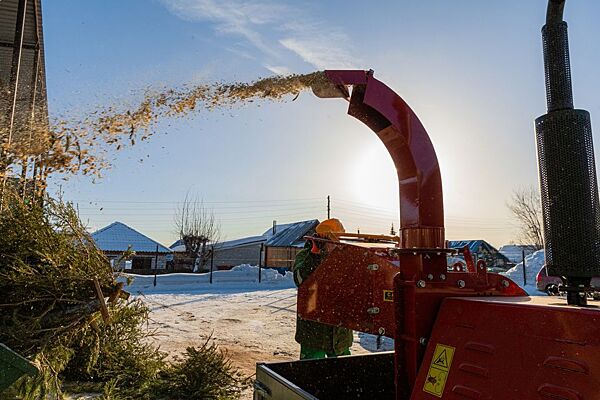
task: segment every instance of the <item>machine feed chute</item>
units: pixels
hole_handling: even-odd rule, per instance
[[[587,111],[574,109],[570,68],[567,24],[562,17],[565,0],[549,0],[546,23],[542,29],[547,105],[548,113],[535,120],[544,226],[545,255],[549,274],[562,277],[568,296],[569,304],[586,304],[585,291],[589,289],[591,277],[600,276],[600,209],[593,146],[590,115]]]

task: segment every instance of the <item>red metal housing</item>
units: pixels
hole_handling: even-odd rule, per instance
[[[401,212],[400,221],[400,247],[415,247],[444,248],[444,221],[441,176],[435,151],[427,133],[416,115],[403,99],[383,83],[373,77],[373,71],[337,70],[327,70],[326,74],[333,84],[352,87],[348,114],[360,120],[373,130],[383,142],[392,158],[398,174]]]
[[[365,332],[389,336],[395,338],[397,399],[407,399],[413,387],[442,301],[447,297],[466,296],[526,296],[525,292],[507,278],[487,272],[484,264],[470,265],[468,272],[447,272],[447,253],[452,250],[445,249],[442,192],[440,172],[435,151],[427,133],[417,117],[403,99],[374,77],[372,71],[325,71],[331,82],[339,88],[338,93],[348,93],[347,86],[352,86],[348,113],[365,123],[380,137],[392,157],[398,173],[400,196],[400,238],[398,246],[367,243],[358,244],[329,242],[327,246],[328,256],[298,290],[298,313],[303,318],[346,327]]]
[[[298,314],[303,318],[346,327],[365,332],[390,336],[395,339],[396,400],[467,399],[496,400],[600,400],[600,313],[597,308],[576,308],[552,303],[552,298],[529,298],[524,291],[506,277],[487,272],[484,262],[474,263],[468,251],[464,253],[467,263],[466,271],[447,271],[447,253],[451,251],[444,248],[444,229],[441,178],[435,152],[425,130],[414,113],[400,97],[373,76],[371,71],[325,71],[335,90],[350,102],[348,113],[362,121],[378,134],[393,158],[399,176],[401,233],[398,245],[389,242],[349,237],[343,242],[328,241],[325,247],[328,255],[298,290]],[[352,86],[351,97],[347,86]]]

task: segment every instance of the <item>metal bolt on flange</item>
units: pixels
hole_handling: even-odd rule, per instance
[[[459,288],[463,288],[467,285],[466,284],[464,280],[459,280],[458,279],[457,284]]]
[[[439,277],[442,281],[446,280],[446,275],[442,273],[442,275],[441,273]]]
[[[423,280],[419,280],[417,283],[417,287],[420,288],[425,288],[426,286],[426,282]]]
[[[428,280],[433,280],[434,277],[433,274],[428,274],[427,277]]]
[[[501,284],[506,288],[509,287],[509,282],[506,280],[502,280]]]
[[[367,313],[371,315],[379,314],[380,310],[379,307],[371,307],[367,309]]]
[[[421,337],[419,340],[419,344],[423,346],[425,346],[427,343],[427,339],[425,337]]]

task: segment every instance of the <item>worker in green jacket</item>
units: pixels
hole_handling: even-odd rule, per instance
[[[353,333],[351,329],[324,324],[318,322],[297,318],[295,339],[301,346],[300,359],[312,359],[330,357],[335,357],[343,355],[350,355],[350,347],[353,342]],[[296,286],[300,286],[322,261],[326,254],[322,242],[307,241],[305,247],[297,254],[292,270]],[[338,219],[328,219],[319,224],[316,228],[316,236],[327,238],[334,238],[333,232],[344,232],[343,226]]]

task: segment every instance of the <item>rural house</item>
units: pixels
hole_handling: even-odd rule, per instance
[[[148,274],[167,271],[167,261],[172,261],[172,251],[168,248],[121,222],[113,222],[113,223],[91,234],[91,236],[99,249],[103,251],[110,261],[112,266],[115,270],[126,270],[131,273]],[[129,248],[136,253],[134,256],[127,260],[118,261]]]
[[[215,251],[213,263],[214,268],[221,270],[225,269],[229,269],[234,266],[242,264],[259,265],[261,258],[261,253],[267,238],[263,236],[253,236],[249,237],[227,241],[220,243],[215,247]]]
[[[521,245],[512,244],[508,245],[505,245],[499,248],[500,253],[507,257],[512,263],[516,264],[522,262],[523,258],[523,255],[527,256],[533,253],[537,250],[536,246],[532,245]]]
[[[475,261],[482,259],[486,262],[488,268],[492,270],[506,270],[513,265],[507,257],[502,254],[490,244],[483,240],[464,240],[460,241],[448,241],[448,248],[461,249],[467,246],[472,254]]]
[[[271,229],[263,234],[269,237],[265,244],[264,249],[263,265],[267,267],[277,267],[290,268],[293,266],[294,260],[297,254],[303,247],[305,243],[304,236],[313,234],[316,227],[319,223],[318,219],[310,220],[281,225],[276,225]]]
[[[243,264],[258,265],[260,262],[263,245],[268,238],[265,236],[253,236],[221,242],[215,245],[213,260],[213,268],[216,270],[228,270],[235,266]],[[178,240],[169,247],[174,253],[176,270],[192,272],[194,260],[188,257],[185,252],[185,246],[181,240]],[[200,272],[204,272],[211,267],[208,263]]]

